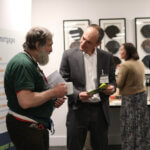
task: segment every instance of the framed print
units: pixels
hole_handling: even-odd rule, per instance
[[[145,83],[147,91],[147,102],[150,106],[150,74],[145,74]]]
[[[83,19],[85,20],[64,20],[63,23],[64,39],[64,50],[78,46],[79,46],[80,40],[81,37],[85,29],[89,26],[90,22],[88,19]]]
[[[140,58],[144,64],[145,66],[145,72],[146,74],[150,74],[150,17],[147,17],[143,18],[135,18],[135,30],[136,44],[137,50]]]
[[[101,49],[111,52],[113,54],[115,63],[116,66],[122,62],[122,60],[120,58],[119,53],[119,49],[121,45],[122,44],[126,42],[126,19],[124,18],[111,18],[107,19],[99,19],[99,23],[100,27],[102,27],[104,31],[104,37],[102,41],[101,48]]]

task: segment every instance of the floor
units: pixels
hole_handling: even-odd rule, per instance
[[[50,149],[48,150],[67,150],[66,147],[62,146],[57,146],[59,147],[50,147]]]
[[[121,146],[119,145],[110,145],[109,148],[109,150],[121,150]],[[60,146],[56,147],[50,147],[50,150],[67,150],[67,148],[63,146]]]

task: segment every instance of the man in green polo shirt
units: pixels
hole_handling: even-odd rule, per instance
[[[23,44],[24,52],[19,53],[10,60],[8,64],[6,69],[4,82],[5,90],[8,101],[9,112],[6,117],[6,121],[8,132],[12,141],[16,147],[17,150],[49,150],[49,134],[48,129],[51,129],[51,121],[50,117],[52,113],[54,106],[58,107],[63,104],[64,100],[64,96],[67,92],[67,86],[63,83],[57,84],[54,88],[48,89],[47,88],[48,83],[43,73],[39,68],[38,64],[42,65],[46,65],[48,63],[49,57],[48,55],[52,52],[52,46],[53,42],[52,39],[52,35],[48,29],[41,27],[35,27],[30,30],[27,34],[25,43]]]

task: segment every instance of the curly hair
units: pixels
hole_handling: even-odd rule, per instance
[[[51,32],[47,29],[43,27],[34,27],[30,29],[26,36],[26,39],[23,45],[23,47],[25,50],[29,49],[27,50],[32,50],[36,49],[36,42],[38,42],[38,46],[44,46],[46,44],[47,40],[52,40],[52,36]]]

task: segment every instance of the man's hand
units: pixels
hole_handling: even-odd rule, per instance
[[[87,100],[93,96],[94,95],[89,94],[88,95],[86,91],[82,92],[79,94],[80,101],[81,100],[83,102],[89,101]]]
[[[53,88],[54,94],[56,98],[61,98],[67,94],[67,86],[63,83],[59,83],[61,84],[58,84]]]
[[[113,94],[114,90],[115,92],[115,87],[113,85],[109,85],[106,90],[102,91],[105,93],[103,94],[109,95]]]
[[[65,95],[63,98],[57,98],[57,100],[56,100],[54,105],[57,109],[58,108],[65,102],[66,98]]]

